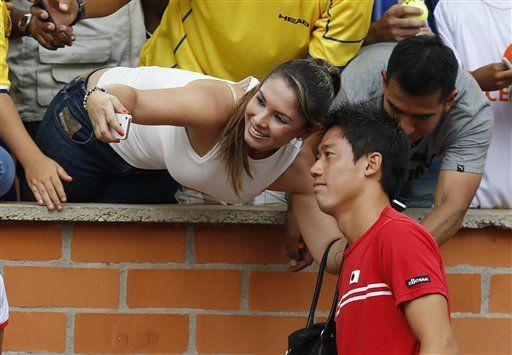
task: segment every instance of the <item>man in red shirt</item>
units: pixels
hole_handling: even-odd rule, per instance
[[[326,131],[318,150],[318,160],[310,170],[314,178],[314,191],[321,210],[335,218],[349,245],[343,255],[343,262],[338,285],[339,295],[336,314],[337,349],[340,354],[416,354],[420,353],[437,354],[449,354],[458,352],[451,328],[448,305],[448,294],[443,263],[436,242],[427,230],[414,220],[394,210],[390,205],[390,201],[399,192],[405,177],[409,154],[409,142],[405,133],[395,121],[382,111],[358,106],[344,106],[334,110],[328,121]],[[336,258],[341,258],[343,242],[338,241],[331,250],[327,269],[336,272]]]

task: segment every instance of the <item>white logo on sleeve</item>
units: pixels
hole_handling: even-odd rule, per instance
[[[352,272],[350,279],[349,284],[354,284],[358,282],[359,281],[360,271],[361,270],[356,270]]]

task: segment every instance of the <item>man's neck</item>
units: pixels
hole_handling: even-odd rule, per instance
[[[385,207],[389,204],[389,200],[386,194],[379,188],[378,190],[368,190],[360,194],[350,203],[340,207],[339,211],[336,216],[336,218],[339,228],[343,233],[350,245],[356,242],[379,218]]]

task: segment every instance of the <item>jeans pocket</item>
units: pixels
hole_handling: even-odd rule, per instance
[[[62,109],[57,111],[54,118],[59,131],[63,138],[74,144],[84,145],[94,140],[94,134],[90,126],[85,124],[84,123],[83,119],[88,119],[88,117],[76,117],[84,114],[81,112],[72,112],[67,104]]]

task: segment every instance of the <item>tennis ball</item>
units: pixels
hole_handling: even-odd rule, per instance
[[[410,18],[416,18],[420,19],[427,20],[428,16],[428,9],[422,0],[406,0],[400,5],[403,6],[410,6],[418,8],[422,10],[423,11],[421,15],[406,15],[403,17]]]

